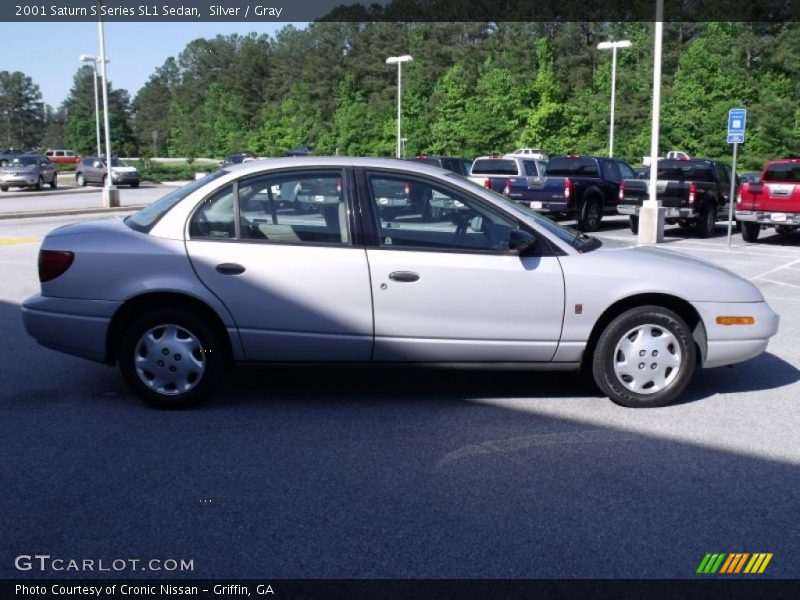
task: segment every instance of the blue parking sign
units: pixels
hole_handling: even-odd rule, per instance
[[[745,134],[747,110],[743,108],[730,109],[728,116],[728,134]]]

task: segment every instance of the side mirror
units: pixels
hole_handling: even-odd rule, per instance
[[[536,243],[536,237],[529,232],[518,229],[514,229],[509,232],[508,247],[510,251],[522,254]]]

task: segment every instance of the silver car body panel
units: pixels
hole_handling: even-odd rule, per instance
[[[434,166],[391,159],[291,157],[250,162],[227,168],[226,173],[188,195],[162,217],[147,234],[134,231],[119,220],[87,222],[58,229],[47,236],[42,248],[75,252],[77,258],[66,274],[42,285],[42,295],[28,300],[23,310],[27,330],[43,343],[82,356],[104,356],[107,327],[115,307],[142,294],[164,291],[185,294],[205,303],[219,315],[231,338],[236,361],[361,361],[547,363],[554,367],[578,364],[597,319],[616,302],[641,294],[665,294],[690,303],[702,318],[707,342],[703,365],[710,367],[741,361],[760,353],[777,330],[778,320],[754,284],[711,264],[668,251],[603,240],[601,248],[584,253],[546,230],[535,218],[485,190]],[[214,191],[239,178],[268,171],[312,167],[360,167],[432,177],[480,197],[523,222],[558,249],[559,256],[525,257],[467,252],[413,251],[409,249],[367,249],[349,246],[189,240],[188,221],[197,204]],[[714,320],[719,316],[755,316],[754,326],[719,326]],[[245,274],[232,276],[218,273],[215,266],[227,262],[245,265]],[[394,271],[412,271],[420,276],[415,282],[392,282],[387,276]],[[76,308],[81,302],[96,308]]]

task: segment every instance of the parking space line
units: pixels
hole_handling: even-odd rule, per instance
[[[24,237],[26,238],[0,238],[0,245],[13,245],[20,244],[35,243],[41,241],[37,238]]]
[[[769,270],[761,274],[750,277],[750,280],[763,278],[764,276],[772,273],[789,267],[795,264],[800,263],[800,259],[797,259],[785,264]]]
[[[800,285],[792,284],[775,280],[763,278],[759,278],[759,281],[767,282],[783,286],[790,287],[796,289],[800,289]]]

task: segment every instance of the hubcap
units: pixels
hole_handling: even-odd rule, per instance
[[[196,387],[201,380],[207,365],[202,345],[197,337],[191,332],[183,327],[173,324],[165,324],[154,327],[141,336],[136,345],[134,358],[137,375],[144,384],[157,393],[169,396],[175,396],[187,393]]]
[[[681,370],[682,356],[679,344],[674,334],[662,326],[651,324],[646,324],[635,327],[622,336],[615,348],[613,363],[614,371],[620,383],[630,391],[640,394],[653,394],[666,388],[676,379]]]

